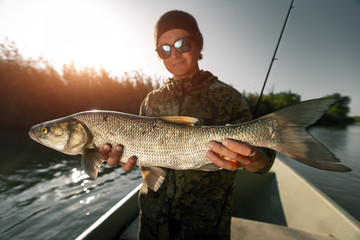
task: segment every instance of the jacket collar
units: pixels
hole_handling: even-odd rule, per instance
[[[195,87],[201,84],[205,81],[207,81],[213,78],[217,78],[216,77],[212,75],[209,71],[205,71],[201,70],[199,72],[195,74],[192,78],[185,78],[176,80],[173,78],[169,78],[166,82],[165,84],[167,85],[171,85],[175,87],[178,87],[184,90],[186,90],[190,88]]]

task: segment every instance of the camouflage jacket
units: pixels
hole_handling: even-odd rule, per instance
[[[153,192],[144,184],[139,194],[140,218],[139,239],[226,239],[230,239],[231,203],[233,188],[232,178],[235,172],[224,170],[209,172],[193,170],[177,171],[170,169],[164,169],[167,175],[163,184],[157,192]],[[200,125],[221,125],[244,122],[251,120],[252,116],[247,103],[239,92],[230,86],[220,81],[209,72],[201,71],[192,78],[176,80],[170,78],[160,89],[150,92],[141,105],[140,114],[146,116],[190,116],[199,119]],[[271,163],[262,173],[267,172],[272,164],[273,157]]]

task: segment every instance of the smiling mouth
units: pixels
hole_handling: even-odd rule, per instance
[[[174,67],[184,64],[184,62],[178,62],[171,65],[173,66]]]

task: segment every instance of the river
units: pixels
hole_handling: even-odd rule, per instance
[[[126,173],[119,167],[110,168],[105,165],[101,168],[98,179],[94,180],[89,179],[80,168],[80,156],[69,156],[44,147],[32,141],[27,135],[27,131],[8,130],[1,132],[0,145],[1,160],[0,165],[0,220],[0,239],[72,239],[77,236],[142,181],[139,169]],[[315,136],[341,159],[343,163],[354,170],[348,173],[339,173],[323,171],[306,166],[284,156],[279,155],[285,162],[325,193],[358,220],[360,220],[360,160],[360,125],[353,125],[346,128],[332,128],[316,127],[309,130],[311,134]]]

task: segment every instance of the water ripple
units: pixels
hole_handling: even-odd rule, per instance
[[[43,212],[49,209],[49,206],[48,208],[44,208],[34,212],[28,216],[24,218],[18,222],[11,226],[2,232],[5,233],[9,231],[15,227],[26,221],[42,212]]]

